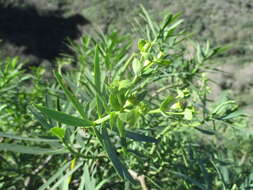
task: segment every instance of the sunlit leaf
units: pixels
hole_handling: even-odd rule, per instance
[[[51,142],[57,142],[60,140],[54,139],[50,139],[38,138],[34,138],[24,137],[17,135],[12,134],[8,134],[0,132],[0,137],[10,138],[11,139],[22,140],[26,141],[39,142],[46,142],[44,143]]]
[[[57,121],[68,125],[75,126],[92,126],[95,124],[91,121],[82,119],[66,114],[62,112],[52,110],[42,106],[36,105],[37,108],[44,114],[48,117],[53,119]]]
[[[77,98],[75,97],[73,93],[64,81],[62,77],[59,73],[55,71],[55,73],[54,73],[57,80],[60,85],[64,91],[67,97],[70,101],[80,114],[81,115],[83,119],[88,120],[84,112],[84,108],[83,107],[79,102]]]
[[[0,143],[0,150],[3,151],[10,151],[19,153],[28,154],[35,154],[33,155],[42,154],[61,154],[68,153],[68,151],[64,149],[57,149],[43,148],[32,146],[27,146],[15,144],[5,143]]]
[[[50,129],[50,132],[54,135],[60,139],[63,139],[65,135],[65,129],[58,127],[54,127]]]

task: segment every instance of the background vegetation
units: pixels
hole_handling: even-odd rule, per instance
[[[0,18],[4,28],[0,28],[1,47],[0,100],[0,135],[1,165],[0,188],[5,189],[85,189],[229,189],[249,189],[253,188],[252,157],[252,127],[242,113],[238,111],[238,104],[247,108],[250,116],[252,109],[252,50],[252,0],[215,1],[211,0],[167,1],[119,1],[115,0],[103,1],[48,1],[14,1],[0,1]],[[185,21],[174,33],[182,29],[193,34],[178,46],[162,47],[173,49],[177,54],[186,58],[179,61],[176,56],[172,58],[174,67],[151,74],[149,80],[158,80],[151,78],[162,73],[171,74],[193,72],[194,68],[187,66],[187,55],[192,59],[191,64],[197,64],[198,46],[194,41],[199,41],[205,51],[206,41],[210,41],[211,46],[230,45],[230,49],[224,53],[215,55],[190,78],[180,74],[176,76],[176,88],[159,94],[156,99],[148,94],[142,102],[152,102],[154,106],[165,102],[168,93],[181,98],[188,107],[183,110],[199,109],[200,102],[193,104],[196,97],[205,97],[211,120],[207,121],[206,128],[195,129],[201,120],[199,115],[195,115],[196,121],[190,123],[181,117],[165,118],[154,113],[151,117],[143,115],[142,123],[145,127],[136,126],[135,130],[149,136],[161,140],[157,144],[129,141],[131,149],[141,152],[125,153],[124,141],[117,139],[125,136],[120,133],[110,132],[110,138],[115,144],[119,154],[131,169],[130,173],[141,182],[133,186],[128,180],[122,180],[112,166],[110,153],[107,159],[108,148],[99,145],[99,141],[81,131],[68,130],[62,121],[55,120],[31,105],[43,105],[51,109],[66,112],[73,116],[79,116],[58,79],[58,84],[53,75],[53,67],[62,73],[64,80],[88,112],[89,118],[96,119],[96,113],[105,113],[95,106],[101,103],[98,97],[92,97],[92,87],[85,83],[94,76],[87,74],[87,81],[80,82],[80,76],[93,72],[94,56],[106,60],[102,54],[97,53],[99,46],[113,62],[125,63],[126,56],[138,51],[137,39],[149,39],[142,27],[134,28],[137,18],[145,26],[146,21],[139,18],[140,3],[144,5],[153,21],[160,22],[170,12],[175,14],[180,12]],[[184,85],[180,83],[192,80],[201,81],[206,80],[200,95],[196,89],[199,84]],[[115,72],[113,68],[101,68],[102,77]],[[105,99],[109,93],[120,93],[112,90],[118,83],[108,85],[112,88],[105,89]],[[146,89],[155,92],[164,80]],[[131,75],[119,75],[119,79],[131,79]],[[68,37],[71,48],[61,42]],[[122,88],[124,93],[129,91],[128,83]],[[153,58],[159,53],[153,50],[149,54]],[[90,154],[92,158],[81,158],[79,154],[86,156]],[[212,93],[209,93],[207,86],[213,87]],[[91,38],[81,37],[83,34],[91,36]],[[61,53],[70,54],[73,56],[62,56]],[[32,26],[24,25],[22,19]],[[222,69],[228,72],[220,72],[216,69]],[[159,125],[159,131],[152,130]],[[217,119],[216,124],[212,123],[212,119]],[[32,15],[33,20],[25,20]],[[59,154],[65,151],[71,152],[67,154]],[[172,123],[169,129],[166,122]],[[135,174],[142,174],[138,179]],[[67,131],[61,130],[62,125]],[[172,76],[170,83],[175,80]],[[216,100],[209,103],[209,99]],[[72,150],[71,146],[79,151]],[[79,150],[78,146],[85,147]],[[144,61],[139,56],[140,62]],[[237,103],[231,100],[236,99]]]

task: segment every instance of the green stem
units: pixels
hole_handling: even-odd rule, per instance
[[[95,122],[94,120],[95,125],[97,125],[101,124],[110,119],[110,115],[106,115],[106,116],[96,120]]]

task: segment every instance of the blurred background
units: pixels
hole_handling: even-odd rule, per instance
[[[154,19],[159,20],[168,12],[177,13],[181,13],[183,18],[185,19],[184,26],[189,33],[192,33],[192,39],[201,42],[209,41],[214,46],[219,45],[228,45],[231,47],[229,51],[215,60],[217,68],[226,71],[210,76],[218,83],[214,87],[214,94],[219,94],[221,90],[226,90],[231,91],[245,108],[251,113],[253,113],[253,43],[253,4],[252,0],[166,0],[159,0],[155,1],[147,0],[80,0],[39,0],[0,0],[0,57],[13,56],[18,56],[27,62],[26,66],[33,65],[51,65],[58,56],[62,53],[71,53],[65,39],[69,39],[78,41],[81,35],[94,32],[94,28],[100,28],[104,33],[109,33],[114,30],[118,30],[122,33],[131,33],[131,24],[138,15],[139,9],[139,4],[143,4]]]

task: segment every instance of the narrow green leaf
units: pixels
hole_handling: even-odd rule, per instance
[[[247,116],[243,111],[239,110],[234,112],[233,112],[229,114],[222,118],[220,119],[225,120],[231,119],[242,116]]]
[[[97,190],[101,189],[103,185],[109,181],[109,179],[108,178],[103,180],[98,184],[96,184],[96,179],[92,176],[94,176],[94,173],[91,173],[89,170],[88,166],[86,164],[83,168],[83,173],[81,177],[81,181],[79,186],[78,189],[79,190]]]
[[[99,55],[98,51],[99,53],[98,47],[95,48],[95,52],[94,67],[94,82],[96,87],[98,91],[101,91],[101,87],[100,89],[101,83],[101,75],[99,59]]]
[[[226,46],[214,48],[211,52],[210,55],[210,57],[221,54],[227,51],[232,48],[231,46],[227,45]]]
[[[140,158],[145,158],[145,155],[140,152],[136,150],[131,149],[127,149],[127,151],[133,153],[134,155],[139,157]]]
[[[94,189],[95,190],[96,183],[95,179],[91,176],[87,165],[86,166],[84,169],[83,173],[85,177],[84,176],[85,184],[85,189],[89,190],[90,188],[90,190]]]
[[[229,105],[235,105],[235,101],[233,100],[227,100],[229,101],[225,101],[221,103],[212,111],[212,115],[219,115],[219,113],[220,113],[225,109],[227,109],[225,108]]]
[[[194,129],[196,129],[201,132],[208,135],[215,135],[215,131],[211,131],[203,129],[197,127]]]
[[[56,171],[54,175],[49,178],[46,182],[47,183],[45,183],[37,190],[41,190],[50,189],[50,185],[58,178],[62,175],[65,170],[67,170],[68,166],[69,168],[70,162],[66,162],[68,163],[64,164],[61,168]]]
[[[73,105],[77,110],[82,117],[83,119],[88,120],[88,119],[85,114],[84,111],[83,107],[82,106],[74,95],[73,93],[67,85],[62,78],[62,76],[56,71],[55,70],[54,74],[57,80],[57,81],[60,85],[64,91],[67,97]]]
[[[105,179],[99,182],[96,186],[95,190],[100,190],[103,186],[105,184],[110,181],[110,178],[106,179]]]
[[[100,143],[103,148],[104,146],[103,138],[101,134],[97,128],[93,128],[94,132]]]
[[[43,148],[31,146],[27,146],[15,144],[4,143],[0,143],[0,150],[3,151],[9,151],[21,153],[26,154],[32,154],[36,155],[45,154],[61,154],[68,153],[68,151],[64,149],[55,149]]]
[[[122,179],[128,179],[131,183],[135,184],[136,183],[132,176],[130,174],[125,166],[125,165],[122,164],[118,157],[115,149],[110,141],[107,130],[108,129],[104,128],[102,130],[102,135],[104,143],[104,147],[109,157],[112,162],[115,169]]]
[[[83,165],[83,162],[81,162],[74,167],[76,168],[73,168],[73,169],[69,171],[56,182],[50,189],[51,190],[57,189],[58,186],[62,184],[61,183],[65,181],[66,179],[67,181],[69,176],[70,176],[78,169]]]
[[[158,141],[158,140],[152,137],[141,134],[136,133],[129,131],[126,130],[125,132],[126,136],[127,137],[136,141],[144,142],[153,143],[157,143]]]
[[[125,72],[126,72],[129,65],[132,61],[135,55],[136,54],[132,54],[127,60],[124,65],[117,70],[114,74],[112,78],[114,79],[112,80],[116,80],[121,78],[119,77]]]
[[[172,14],[168,14],[163,21],[162,26],[159,32],[162,33],[160,32],[164,32],[164,30],[173,20],[173,15]]]
[[[190,177],[186,175],[179,172],[170,171],[170,173],[171,173],[188,181],[195,185],[199,188],[203,190],[204,190],[208,189],[202,184],[194,179],[193,179]]]
[[[141,10],[143,15],[146,20],[146,21],[148,24],[154,36],[156,36],[156,33],[154,25],[150,17],[149,16],[149,15],[144,7],[141,5],[140,8],[141,6]]]
[[[8,134],[0,132],[0,137],[4,137],[12,139],[21,140],[27,141],[40,142],[50,143],[53,142],[57,142],[60,140],[56,139],[50,139],[34,138],[24,137],[11,134]]]
[[[167,33],[168,32],[175,29],[177,27],[183,22],[185,21],[182,19],[179,20],[172,25],[167,29]]]
[[[93,89],[95,95],[98,97],[107,113],[111,112],[110,111],[110,108],[108,107],[107,102],[104,97],[103,95],[96,87],[92,82],[86,75],[85,77],[89,85],[89,88]]]
[[[44,116],[40,113],[32,106],[28,106],[28,108],[34,116],[39,122],[41,125],[47,129],[50,129],[52,127],[47,121]]]
[[[84,190],[88,189],[85,187],[90,186],[90,177],[89,173],[88,166],[85,164],[83,168],[83,173],[80,179],[81,179],[81,181],[79,185],[78,190],[82,190],[86,189]]]
[[[101,75],[99,59],[99,51],[97,46],[96,45],[95,51],[94,68],[94,81],[96,88],[100,93],[101,91]],[[97,103],[97,111],[99,116],[101,117],[102,113],[102,104],[98,96],[99,95],[96,95]]]
[[[51,118],[57,121],[68,125],[75,126],[94,126],[94,124],[93,122],[88,120],[82,119],[66,114],[62,112],[52,110],[45,107],[36,105],[37,108],[44,114],[50,118]]]

